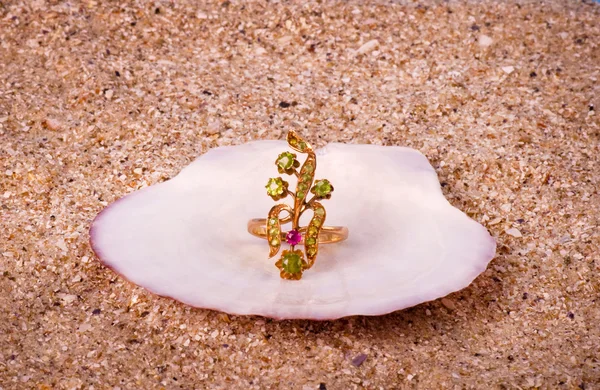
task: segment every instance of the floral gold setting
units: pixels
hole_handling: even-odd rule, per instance
[[[293,200],[293,207],[283,203],[273,206],[269,212],[267,219],[255,219],[250,221],[248,225],[249,232],[262,238],[266,238],[269,246],[269,257],[273,257],[278,254],[284,242],[290,245],[290,249],[283,251],[280,258],[275,264],[280,271],[281,278],[291,280],[300,280],[303,273],[314,265],[319,249],[319,244],[337,242],[347,239],[348,231],[345,227],[325,227],[326,211],[320,201],[331,198],[334,187],[327,179],[314,180],[317,166],[316,155],[311,145],[294,131],[290,131],[287,136],[287,143],[296,152],[306,155],[306,159],[302,165],[297,159],[297,155],[287,151],[280,153],[275,161],[279,174],[286,174],[297,178],[296,192],[292,192],[289,188],[289,183],[280,177],[270,178],[265,186],[267,193],[275,202],[290,196]],[[307,227],[299,226],[300,217],[308,210],[312,210],[313,215]],[[286,232],[282,231],[281,225],[292,222],[292,229]],[[295,247],[300,244],[304,245],[304,253]],[[283,211],[288,215],[279,217]]]

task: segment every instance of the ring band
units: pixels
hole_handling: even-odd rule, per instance
[[[318,241],[319,244],[327,244],[340,242],[346,240],[348,237],[348,228],[341,226],[323,226],[319,232]],[[266,219],[262,218],[257,218],[255,219],[251,219],[248,223],[248,232],[253,235],[260,238],[267,239]],[[301,233],[306,233],[306,228],[301,228],[297,230]],[[285,240],[285,233],[281,231],[281,241]],[[303,238],[300,244],[303,244],[305,235],[301,234]]]

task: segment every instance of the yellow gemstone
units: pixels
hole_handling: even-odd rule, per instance
[[[323,198],[325,197],[333,191],[331,184],[327,179],[317,181],[314,185],[313,190],[316,195]]]
[[[294,156],[292,153],[288,152],[284,152],[279,155],[277,160],[276,163],[282,170],[287,170],[291,168],[293,166],[294,162]]]
[[[282,258],[282,268],[287,272],[291,274],[296,274],[302,271],[302,258],[298,254],[293,252],[290,252],[285,254]]]
[[[284,190],[284,184],[285,182],[279,177],[277,178],[270,178],[266,186],[265,187],[267,190],[267,194],[270,196],[277,196],[283,194]]]

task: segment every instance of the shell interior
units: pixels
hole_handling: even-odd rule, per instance
[[[335,197],[326,201],[328,226],[348,226],[351,235],[346,242],[320,246],[319,257],[311,270],[298,281],[281,280],[266,242],[249,234],[246,229],[248,219],[264,217],[274,203],[265,193],[264,184],[272,174],[275,156],[290,148],[283,141],[256,141],[244,145],[212,149],[192,163],[173,179],[135,192],[115,202],[99,214],[93,223],[90,231],[92,247],[102,262],[131,281],[159,295],[168,296],[193,306],[214,309],[234,314],[254,314],[277,318],[333,319],[353,315],[380,315],[441,297],[468,286],[486,267],[495,254],[495,242],[485,228],[448,203],[442,194],[436,173],[423,155],[410,148],[363,145],[330,144],[317,151],[319,166],[316,178],[327,177],[336,187]]]

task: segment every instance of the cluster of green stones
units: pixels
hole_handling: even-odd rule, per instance
[[[314,177],[315,163],[315,159],[310,156],[302,167],[298,177],[298,181],[296,197],[297,201],[303,201],[306,196]]]
[[[298,174],[298,182],[296,195],[296,201],[301,203],[305,199],[309,190],[319,199],[329,199],[333,190],[331,183],[326,179],[316,181],[311,189],[311,186],[314,178],[316,159],[310,155]],[[276,201],[284,198],[288,195],[289,183],[280,177],[269,179],[265,187],[269,196]],[[298,163],[294,154],[287,152],[283,152],[276,161],[276,164],[280,173],[294,174],[296,166]]]
[[[314,215],[310,222],[306,231],[305,242],[304,242],[307,256],[311,261],[315,258],[318,251],[318,239],[319,233],[324,222],[326,214],[324,207],[319,204],[320,203],[315,203],[313,206]]]
[[[281,243],[280,238],[281,237],[280,230],[279,222],[278,218],[269,218],[268,223],[269,226],[268,231],[268,238],[270,245],[274,247],[278,247]]]
[[[267,221],[266,231],[270,249],[270,257],[274,256],[279,250],[281,245],[281,222],[278,217],[278,216],[282,211],[286,210],[290,213],[291,209],[287,204],[280,204],[273,207],[269,213]]]

